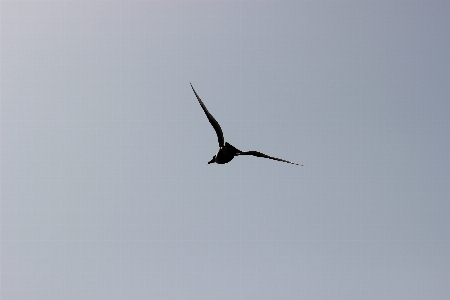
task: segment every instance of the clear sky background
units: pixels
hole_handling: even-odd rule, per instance
[[[280,2],[242,1],[224,2],[152,1],[1,1],[1,299],[446,299],[450,299],[450,1],[302,1]],[[302,167],[255,157],[238,157],[226,165],[207,164],[218,148],[216,135],[189,86],[190,81],[224,131],[226,141],[243,150],[255,150],[306,165]]]

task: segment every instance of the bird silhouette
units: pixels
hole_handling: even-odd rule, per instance
[[[266,158],[291,164],[297,165],[299,164],[282,159],[270,156],[257,151],[242,151],[233,146],[227,142],[224,142],[224,136],[221,128],[219,124],[211,114],[206,107],[196,92],[194,88],[191,83],[191,87],[199,103],[217,134],[219,146],[219,150],[207,164],[215,163],[220,164],[224,164],[229,162],[236,156],[245,155],[249,155]]]

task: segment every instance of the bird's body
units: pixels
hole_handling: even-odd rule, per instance
[[[229,162],[236,156],[243,152],[239,150],[230,144],[226,142],[224,146],[219,148],[218,152],[217,153],[209,163],[211,163],[224,164]]]
[[[219,124],[209,112],[191,84],[191,87],[198,101],[205,113],[209,121],[215,130],[218,138],[219,145],[219,149],[216,155],[213,156],[212,160],[208,162],[208,164],[212,163],[223,164],[230,162],[235,156],[244,155],[250,155],[258,157],[262,157],[284,162],[292,164],[299,165],[298,164],[282,159],[269,156],[260,152],[254,151],[242,151],[236,148],[230,144],[226,142],[224,142],[224,138],[222,130]]]

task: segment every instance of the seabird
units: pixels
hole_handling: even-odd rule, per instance
[[[299,164],[278,158],[272,157],[257,151],[242,151],[236,148],[227,142],[224,142],[224,138],[222,130],[219,124],[212,115],[211,115],[191,84],[191,87],[199,103],[217,134],[219,146],[219,150],[207,164],[215,163],[220,164],[224,164],[230,162],[235,156],[244,155],[252,155],[258,157],[262,157],[297,165]]]

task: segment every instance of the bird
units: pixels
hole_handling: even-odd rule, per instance
[[[242,151],[233,146],[227,142],[224,142],[224,137],[223,132],[219,124],[216,120],[211,114],[206,107],[201,99],[196,92],[191,82],[190,84],[192,89],[199,103],[216,133],[218,138],[219,147],[218,151],[208,163],[209,164],[214,163],[221,164],[225,164],[231,161],[234,157],[242,155],[249,155],[266,158],[278,161],[284,162],[295,165],[299,165],[299,164],[286,160],[270,156],[260,152],[256,151]]]

